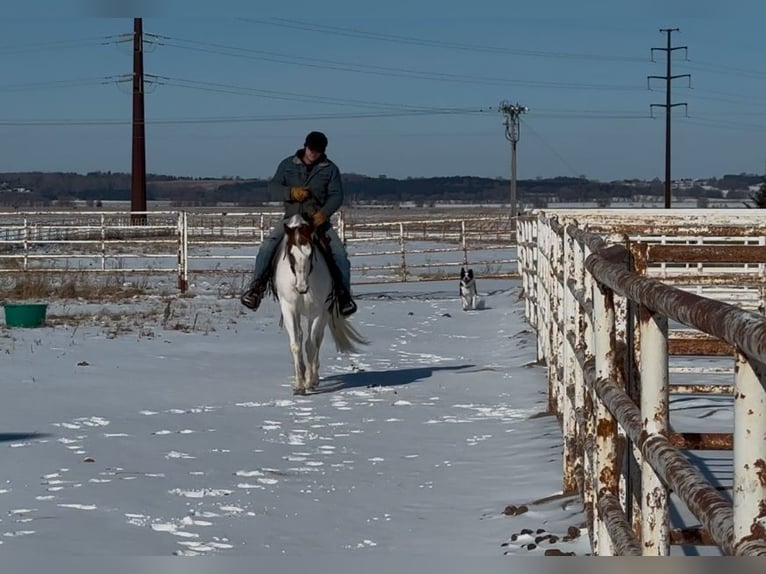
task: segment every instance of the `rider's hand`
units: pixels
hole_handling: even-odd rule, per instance
[[[319,227],[327,221],[327,217],[321,210],[317,210],[312,216],[312,222],[315,227]]]
[[[306,187],[301,186],[291,187],[290,194],[290,198],[292,201],[301,202],[305,201],[310,195],[310,190]]]

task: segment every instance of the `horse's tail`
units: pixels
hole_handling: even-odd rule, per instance
[[[359,352],[357,345],[368,345],[369,341],[362,336],[354,327],[347,318],[340,315],[335,312],[331,312],[329,322],[329,326],[337,351],[341,353],[355,353]]]

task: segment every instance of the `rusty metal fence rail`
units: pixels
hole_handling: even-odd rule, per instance
[[[766,261],[762,239],[766,231],[756,213],[739,213],[731,225],[710,221],[720,214],[667,212],[649,215],[632,209],[629,214],[613,213],[611,224],[597,214],[562,212],[542,211],[520,219],[518,230],[520,268],[527,320],[538,330],[538,357],[547,364],[550,410],[559,417],[564,435],[563,486],[566,491],[580,491],[585,508],[593,552],[600,555],[668,555],[672,544],[712,544],[728,555],[766,555],[766,316],[722,300],[736,292],[743,277],[758,294],[763,288],[762,262]],[[726,393],[733,398],[734,433],[678,432],[670,423],[670,398],[673,393]],[[730,355],[729,385],[676,384],[669,360],[672,355]],[[687,455],[693,450],[732,448],[732,483],[729,497],[710,482]],[[671,277],[654,278],[649,271],[659,263],[688,266],[675,287]],[[671,494],[698,523],[689,527],[670,524]],[[723,286],[725,273],[730,273],[732,289],[720,291],[718,300],[695,293],[696,287]],[[659,239],[673,228],[686,239],[670,250]],[[707,236],[733,238],[730,244],[720,242],[713,248],[704,246]],[[636,225],[637,214],[653,224]],[[704,367],[690,370],[702,374],[713,371]],[[619,218],[632,219],[622,227]]]

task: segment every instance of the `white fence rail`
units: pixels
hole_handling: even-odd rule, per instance
[[[282,211],[248,212],[141,212],[141,225],[132,224],[135,212],[58,212],[0,213],[0,274],[81,272],[88,273],[140,273],[176,276],[179,288],[185,290],[194,275],[239,274],[247,276],[252,269],[257,248],[275,225],[281,223]],[[353,283],[378,283],[453,278],[459,266],[474,266],[483,277],[516,277],[515,236],[507,216],[394,221],[354,221],[340,213],[335,224],[352,257]]]
[[[538,355],[548,366],[549,407],[560,419],[564,436],[564,490],[579,490],[584,500],[593,552],[600,555],[669,555],[671,544],[713,544],[730,555],[766,555],[766,317],[762,316],[766,225],[755,210],[722,216],[713,212],[615,210],[603,213],[546,210],[521,219],[519,226],[519,258],[528,319],[538,332]],[[683,432],[672,424],[670,404],[673,394],[727,393],[733,401],[734,429],[732,433]],[[712,484],[688,456],[694,450],[733,448],[731,500]],[[728,356],[733,369],[690,368],[670,369],[673,356]],[[762,314],[720,300],[738,294],[744,280]],[[731,376],[727,385],[678,382],[685,375],[708,376],[713,373]],[[696,524],[670,524],[671,494]],[[683,269],[683,273],[663,275],[662,282],[651,277],[660,262]],[[673,236],[676,246],[670,249],[657,238]],[[709,237],[732,239],[709,246]],[[718,300],[698,294],[711,295],[711,286]],[[727,273],[731,287],[725,289]]]

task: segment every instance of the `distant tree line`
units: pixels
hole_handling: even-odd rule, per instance
[[[766,177],[764,177],[757,191],[750,196],[752,203],[746,203],[747,207],[766,208]]]
[[[464,177],[460,176],[398,179],[384,176],[372,177],[346,173],[343,178],[347,204],[357,202],[388,204],[408,201],[426,205],[435,202],[507,202],[509,197],[509,180],[500,178]],[[86,201],[90,205],[100,205],[101,201],[129,200],[131,179],[129,173],[95,172],[83,174],[59,172],[0,173],[0,205],[26,207],[69,204],[74,200]],[[633,180],[609,182],[594,181],[583,177],[556,177],[521,180],[517,183],[518,199],[522,205],[541,207],[559,202],[594,202],[601,205],[641,198],[658,198],[664,195],[664,183],[657,178],[651,181]],[[166,201],[176,206],[203,206],[225,203],[248,207],[281,200],[268,192],[268,180],[232,178],[183,178],[165,175],[147,174],[147,201]],[[728,199],[750,200],[759,206],[757,196],[766,204],[766,187],[755,194],[748,190],[749,186],[766,183],[763,176],[747,174],[731,175],[706,180],[704,185],[694,185],[672,190],[675,197],[697,198],[699,203],[723,198],[726,189]],[[24,188],[23,194],[11,190]]]

